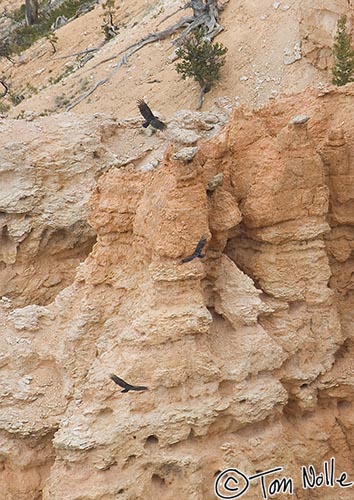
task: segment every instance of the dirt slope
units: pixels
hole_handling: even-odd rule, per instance
[[[311,1],[234,0],[225,2],[220,22],[226,29],[216,38],[229,48],[221,80],[207,96],[204,108],[208,110],[215,98],[228,96],[234,104],[242,103],[257,106],[282,93],[297,92],[309,86],[322,86],[330,80],[329,69],[322,69],[328,62],[316,64],[316,57],[324,47],[326,57],[331,45],[338,15],[348,10],[347,0],[325,0],[315,7]],[[99,46],[103,39],[101,28],[103,9],[99,4],[93,10],[56,31],[58,38],[57,53],[53,54],[50,44],[44,40],[38,41],[34,46],[17,58],[14,66],[3,58],[0,62],[1,73],[10,84],[13,93],[27,98],[9,112],[10,116],[15,117],[28,110],[40,113],[62,111],[79,96],[91,88],[97,82],[111,73],[119,59],[118,54],[149,32],[163,29],[177,21],[182,16],[191,14],[191,9],[181,10],[167,20],[163,19],[184,6],[184,2],[169,0],[132,0],[119,3],[115,19],[120,28],[118,36],[101,48],[90,61],[82,67],[76,57],[69,55],[80,51]],[[192,81],[183,81],[174,69],[174,63],[169,62],[174,50],[170,39],[144,47],[131,57],[127,63],[114,75],[108,83],[98,88],[93,95],[74,108],[77,113],[109,112],[122,119],[137,113],[135,100],[143,96],[168,117],[181,108],[195,108],[198,92],[197,84]],[[311,50],[311,57],[306,57],[301,53]]]

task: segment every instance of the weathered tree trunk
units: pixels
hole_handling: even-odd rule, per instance
[[[206,10],[206,5],[204,1],[202,0],[191,0],[187,6],[189,6],[192,8],[193,12],[193,17],[196,18],[204,14]]]
[[[204,95],[210,91],[211,89],[211,85],[209,82],[199,81],[200,86],[201,88],[198,101],[197,108],[195,109],[199,110],[202,106],[204,98]]]
[[[175,39],[173,43],[176,45],[182,43],[186,36],[192,31],[199,26],[205,26],[207,30],[206,36],[210,41],[224,28],[218,23],[219,11],[217,0],[191,0],[187,3],[186,8],[191,8],[193,11],[193,21],[189,25],[182,33],[182,34]]]
[[[5,90],[3,94],[0,95],[1,98],[5,96],[9,91],[9,88],[7,84],[2,80],[0,80],[0,84],[4,87]]]
[[[193,17],[198,18],[201,16],[211,19],[215,25],[218,19],[218,15],[219,9],[217,4],[217,0],[190,0],[188,6],[192,7],[193,13]]]
[[[30,26],[37,23],[38,21],[38,10],[39,6],[38,5],[39,1],[37,0],[25,0],[25,14],[27,25]]]

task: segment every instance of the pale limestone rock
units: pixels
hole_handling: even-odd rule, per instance
[[[181,126],[186,129],[193,130],[209,130],[211,129],[220,122],[220,114],[223,114],[218,111],[204,112],[198,112],[187,110],[181,110],[173,115],[173,119]]]
[[[316,3],[311,0],[304,0],[300,6],[300,33],[302,40],[302,45],[301,47],[303,55],[318,69],[323,70],[333,65],[333,41],[339,17],[347,12],[348,8],[348,0],[323,0],[319,3]]]
[[[56,293],[72,281],[80,257],[85,258],[94,241],[94,233],[87,223],[87,203],[96,181],[96,176],[109,167],[114,160],[114,155],[106,149],[102,143],[105,128],[111,120],[106,118],[98,121],[66,115],[40,118],[36,121],[13,120],[2,123],[0,138],[2,157],[0,168],[0,220],[1,242],[0,259],[7,267],[0,270],[0,294],[7,294],[17,298],[17,305],[23,305],[30,300],[43,304],[54,298]],[[67,252],[65,263],[61,259],[62,252]],[[15,291],[19,289],[23,292],[21,296]]]
[[[235,412],[236,421],[238,420],[241,425],[251,422],[263,421],[269,414],[280,412],[286,404],[288,400],[288,395],[286,389],[274,377],[259,377],[257,381],[253,380],[236,385],[236,398],[237,403],[233,408]]]
[[[211,230],[214,231],[219,232],[228,230],[236,226],[241,222],[242,216],[234,196],[224,189],[220,188],[215,191],[212,195],[210,202],[209,217]]]
[[[199,148],[197,147],[190,147],[186,148],[183,148],[177,151],[172,155],[172,159],[175,160],[185,162],[189,162],[193,159],[197,152]]]
[[[310,118],[309,116],[303,115],[296,115],[292,117],[289,123],[291,125],[302,125],[307,123]]]
[[[169,139],[174,142],[183,144],[191,146],[197,143],[202,136],[193,130],[189,130],[177,127],[169,127],[167,134]]]
[[[261,292],[255,288],[251,279],[241,271],[237,267],[227,256],[222,255],[216,265],[215,273],[217,277],[215,281],[215,290],[217,297],[215,300],[215,308],[218,313],[226,317],[235,329],[244,326],[256,325],[257,321],[258,315],[266,310],[259,297]]]
[[[212,320],[211,316],[207,309],[202,307],[186,307],[184,308],[170,307],[165,314],[152,310],[148,313],[143,314],[138,318],[134,320],[132,325],[134,329],[141,333],[150,332],[147,342],[152,345],[169,341],[175,341],[188,334],[206,334],[209,326]]]
[[[231,251],[232,258],[241,263],[245,269],[252,269],[254,275],[260,283],[263,290],[275,297],[289,301],[306,300],[313,302],[321,302],[327,300],[331,294],[326,285],[330,276],[330,270],[323,242],[318,241],[304,244],[298,243],[290,243],[277,246],[262,244],[264,245],[255,244],[251,241],[234,241]],[[296,259],[296,271],[291,272],[284,262],[290,263]]]
[[[216,189],[223,184],[224,178],[224,174],[221,172],[211,178],[209,182],[208,181],[207,191],[213,192]]]
[[[302,58],[301,46],[301,42],[297,42],[293,47],[286,47],[284,50],[284,57],[283,62],[285,65],[289,65],[294,63]]]
[[[16,309],[11,312],[8,317],[10,322],[12,323],[17,330],[25,330],[33,331],[39,328],[38,322],[41,317],[45,316],[52,319],[53,315],[50,310],[45,307],[31,305],[20,309]]]
[[[275,225],[259,228],[247,228],[244,233],[245,235],[250,237],[253,240],[276,244],[285,243],[291,241],[301,241],[310,240],[328,233],[331,229],[328,223],[324,221],[322,217],[309,217],[301,220],[285,221]]]
[[[195,278],[198,279],[202,278],[204,275],[203,266],[190,266],[180,265],[180,263],[173,268],[169,262],[169,264],[157,263],[152,263],[149,267],[151,274],[151,279],[158,282],[163,281],[169,282],[178,281]]]
[[[352,108],[354,89],[350,85],[319,97],[314,91],[292,96],[250,114],[239,108],[218,138],[198,143],[200,148],[190,165],[176,164],[169,147],[159,168],[141,173],[138,163],[124,164],[101,175],[91,196],[89,221],[98,235],[96,244],[78,270],[76,278],[45,307],[32,303],[22,309],[5,296],[0,302],[0,356],[1,500],[33,500],[41,494],[44,500],[115,500],[120,497],[204,500],[212,498],[215,473],[232,466],[251,474],[268,468],[270,463],[286,465],[286,475],[296,478],[296,491],[304,493],[300,500],[352,499],[351,490],[303,491],[297,474],[303,464],[312,464],[320,471],[324,458],[335,454],[338,468],[354,475],[352,460],[354,379],[353,374],[353,201],[349,184],[353,184],[354,128]],[[69,200],[83,208],[79,194],[69,187],[53,206],[69,212],[62,214],[43,207],[47,218],[38,219],[38,231],[52,219],[58,226],[73,218]],[[5,233],[20,248],[31,235],[24,214],[7,212],[2,221]],[[125,144],[123,130],[110,122],[104,132],[104,159],[111,158]],[[111,371],[133,383],[148,385],[149,391],[123,394],[109,378]],[[181,266],[179,259],[193,251],[202,234],[207,235],[206,257]],[[299,101],[311,118],[306,127],[288,127],[289,118],[300,111]],[[210,179],[221,171],[224,185],[211,194],[205,191]],[[44,157],[40,166],[49,176],[45,185],[49,189],[59,176],[55,164],[46,172]],[[63,124],[63,144],[77,121],[70,115]],[[143,146],[138,146],[137,162],[143,161]],[[54,248],[67,249],[59,236]],[[25,295],[21,280],[13,290]],[[60,178],[66,178],[65,163],[60,165]],[[68,175],[74,175],[75,167],[68,161]],[[42,128],[43,141],[54,142]],[[85,230],[85,225],[72,228],[75,233]],[[44,236],[45,249],[51,237]],[[45,259],[55,259],[48,250]],[[83,240],[72,240],[73,248]]]

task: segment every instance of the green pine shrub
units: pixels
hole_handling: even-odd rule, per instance
[[[209,91],[214,83],[220,78],[220,70],[225,62],[224,56],[228,49],[220,43],[213,43],[206,38],[206,29],[203,27],[197,27],[186,39],[182,46],[176,50],[176,54],[182,61],[178,62],[175,67],[177,72],[182,75],[183,79],[191,77],[199,83],[202,92],[205,93]]]
[[[346,31],[346,24],[347,18],[344,14],[338,21],[337,26],[337,30],[333,47],[334,63],[332,70],[332,82],[334,85],[341,86],[354,81],[354,51],[351,45],[351,38]]]

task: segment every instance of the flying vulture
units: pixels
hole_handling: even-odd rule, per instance
[[[146,128],[150,125],[155,128],[160,130],[164,130],[167,127],[166,124],[161,121],[156,117],[154,115],[149,107],[144,100],[141,99],[137,101],[138,103],[139,110],[142,116],[144,117],[145,121],[142,125],[145,129]]]
[[[190,255],[186,257],[181,260],[181,263],[185,263],[190,261],[196,258],[201,258],[205,257],[206,254],[202,254],[201,252],[205,245],[207,240],[205,236],[202,236],[198,243],[194,252]]]
[[[141,391],[148,390],[148,387],[144,386],[135,386],[128,383],[114,374],[110,374],[110,379],[112,380],[118,385],[123,388],[122,393],[123,393],[127,392],[131,390],[136,391]]]

